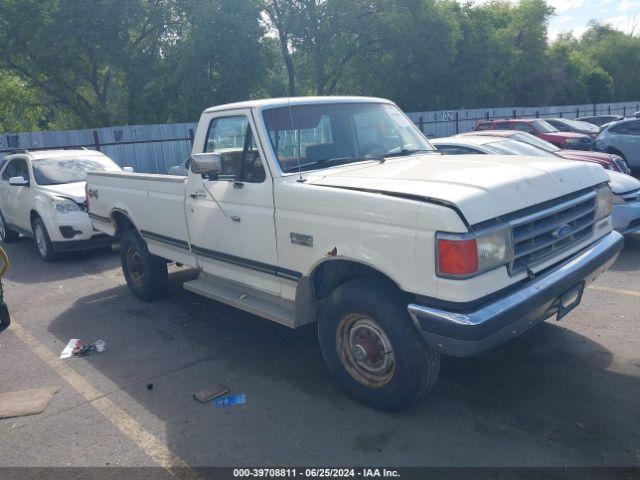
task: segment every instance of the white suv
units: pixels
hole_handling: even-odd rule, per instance
[[[109,158],[100,152],[88,150],[47,150],[38,152],[20,151],[8,155],[0,168],[0,236],[5,243],[17,241],[20,234],[34,238],[40,256],[46,261],[54,261],[63,252],[87,249],[110,245],[110,238],[94,230],[86,209],[85,179],[88,171],[121,171],[120,167]]]

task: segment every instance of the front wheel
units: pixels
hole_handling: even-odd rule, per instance
[[[398,291],[383,280],[372,278],[362,278],[350,281],[334,291],[321,308],[318,329],[319,342],[325,360],[338,384],[352,396],[376,408],[387,411],[398,411],[426,397],[436,382],[440,366],[440,354],[429,349],[410,319],[406,309],[406,303]]]
[[[152,301],[160,299],[166,295],[168,280],[167,264],[165,260],[150,253],[144,241],[134,230],[127,230],[122,237],[120,250],[122,269],[129,289],[139,298],[145,301]]]
[[[33,237],[40,257],[47,262],[52,262],[56,260],[61,256],[55,250],[43,221],[40,217],[36,217],[32,225]]]

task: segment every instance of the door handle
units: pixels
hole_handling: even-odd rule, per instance
[[[202,198],[206,197],[206,194],[202,192],[193,192],[189,194],[192,199]]]
[[[244,183],[239,181],[234,181],[233,186],[233,188],[238,189],[242,189],[244,187]]]
[[[241,218],[238,216],[231,216],[230,219],[235,222],[241,222]]]

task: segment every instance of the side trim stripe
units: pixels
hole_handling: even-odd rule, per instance
[[[111,223],[111,222],[110,218],[97,215],[89,212],[88,215],[91,219],[105,223]]]
[[[297,281],[303,276],[300,272],[236,256],[192,245],[191,250],[195,254],[232,264],[259,271],[291,280]],[[190,245],[185,241],[143,230],[140,232],[143,237],[156,241],[188,250]]]
[[[189,248],[188,242],[170,237],[143,230],[140,231],[141,235],[152,240],[167,244],[188,250]]]

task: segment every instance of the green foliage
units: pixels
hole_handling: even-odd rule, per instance
[[[547,22],[554,11],[545,0],[495,0],[463,3],[451,0],[4,0],[0,1],[0,131],[45,128],[87,128],[113,124],[193,121],[207,106],[250,98],[289,95],[372,95],[392,98],[405,109],[415,110],[584,103],[640,99],[640,38],[594,22],[580,39],[564,34],[550,43],[547,34]]]
[[[43,109],[39,102],[37,94],[34,90],[29,88],[20,78],[13,74],[0,70],[0,132],[13,132],[37,130],[43,118]]]

